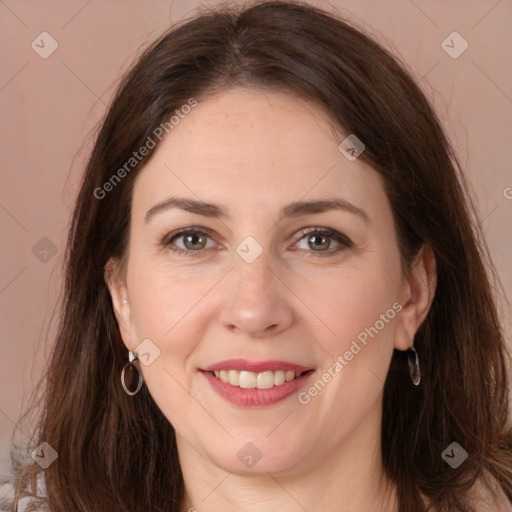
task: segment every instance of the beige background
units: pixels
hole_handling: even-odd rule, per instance
[[[169,24],[189,14],[200,2],[185,0],[164,1],[88,0],[77,1],[51,0],[40,2],[25,0],[0,0],[0,184],[0,321],[1,343],[0,372],[0,471],[4,471],[8,445],[14,424],[36,382],[49,351],[45,343],[47,332],[51,341],[57,318],[51,319],[59,293],[65,237],[77,186],[92,139],[92,131],[104,113],[119,76],[146,43],[156,38]],[[413,72],[435,106],[467,170],[495,262],[510,300],[512,293],[510,222],[512,209],[512,177],[509,152],[512,139],[512,39],[512,4],[511,0],[449,1],[392,0],[380,1],[333,0],[333,2],[317,1],[317,5],[335,9],[397,51]],[[455,60],[446,53],[441,44],[455,30],[468,42],[468,49]],[[49,50],[49,39],[41,40],[41,32],[47,32],[59,43],[56,51],[44,60],[30,45],[34,42],[40,52]],[[510,310],[505,309],[506,327],[510,333]],[[448,44],[460,49],[460,41],[448,39]]]

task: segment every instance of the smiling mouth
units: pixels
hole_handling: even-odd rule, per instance
[[[266,371],[257,373],[248,371],[231,370],[210,371],[206,372],[213,375],[218,379],[225,383],[238,387],[246,389],[268,389],[280,386],[287,382],[292,381],[314,370],[300,372],[279,370],[277,371]]]

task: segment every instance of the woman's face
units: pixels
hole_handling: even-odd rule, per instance
[[[415,326],[407,315],[411,286],[402,273],[392,213],[380,176],[360,158],[350,159],[337,148],[348,133],[335,136],[326,113],[289,94],[248,89],[233,89],[206,99],[182,116],[135,181],[125,281],[110,288],[126,348],[138,353],[145,382],[154,400],[176,430],[180,457],[206,461],[231,472],[286,474],[310,470],[339,450],[356,455],[361,442],[379,435],[382,391],[394,347],[403,350],[410,346]],[[213,205],[196,207],[196,213],[167,203],[171,198]],[[322,208],[307,203],[338,200],[339,208]]]

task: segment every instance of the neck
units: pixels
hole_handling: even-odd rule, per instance
[[[397,512],[397,506],[395,488],[386,477],[382,465],[380,442],[380,409],[351,433],[345,442],[330,445],[328,439],[322,440],[325,444],[321,453],[316,451],[315,460],[305,460],[291,471],[284,473],[260,472],[249,476],[223,469],[198,453],[184,438],[177,436],[178,448],[186,492],[181,512],[205,512],[230,511],[258,512],[272,510],[283,512],[366,512],[370,510],[377,512]]]

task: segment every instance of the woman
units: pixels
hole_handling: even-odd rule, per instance
[[[69,239],[65,299],[61,326],[46,377],[47,390],[30,463],[17,465],[18,499],[24,486],[47,497],[50,511],[318,511],[509,511],[512,506],[512,432],[508,408],[507,352],[494,295],[499,289],[456,158],[430,105],[410,76],[386,50],[347,23],[308,4],[275,1],[238,9],[211,10],[170,30],[146,51],[123,81],[103,123],[81,184]]]

